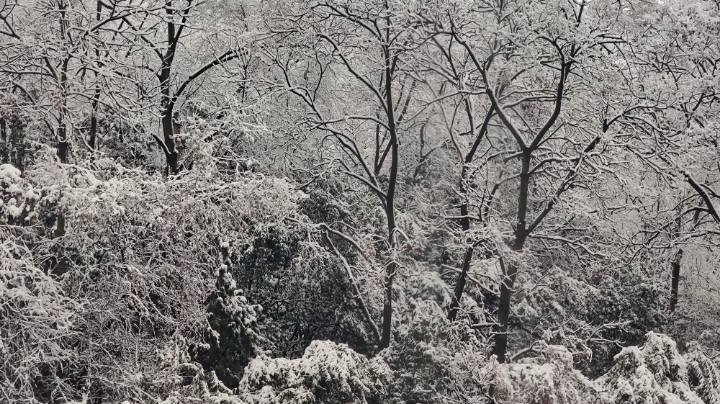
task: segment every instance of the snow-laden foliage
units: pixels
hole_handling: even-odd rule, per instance
[[[379,357],[369,359],[355,352],[346,345],[325,341],[314,341],[306,350],[303,356],[297,359],[273,358],[261,355],[251,361],[247,367],[239,388],[241,394],[249,404],[289,404],[374,403],[384,402],[390,370],[386,363]]]
[[[22,182],[20,170],[9,164],[0,165],[0,185],[2,186],[3,194],[7,200],[2,201],[3,217],[5,221],[14,221],[18,219],[24,210],[30,210],[25,204],[26,193],[21,187]],[[34,199],[34,193],[30,195],[30,200]]]
[[[477,379],[483,384],[493,389],[494,396],[498,403],[577,404],[658,404],[662,403],[675,404],[688,403],[703,404],[718,403],[718,364],[696,346],[684,355],[679,353],[673,340],[664,335],[651,332],[646,335],[644,345],[627,347],[615,357],[614,365],[606,374],[595,380],[589,379],[573,367],[573,356],[564,346],[546,345],[539,347],[540,355],[532,359],[526,359],[517,364],[499,364],[493,357],[477,373]]]
[[[82,305],[65,295],[61,284],[35,265],[32,252],[25,246],[14,241],[7,229],[0,227],[0,357],[3,361],[0,365],[0,402],[38,403],[75,398],[77,393],[73,381],[73,372],[79,358],[77,354],[71,347],[73,342],[77,340],[78,313],[82,311]]]
[[[175,404],[193,402],[204,402],[220,404],[245,404],[238,397],[233,395],[231,390],[226,387],[213,370],[207,371],[198,362],[192,362],[188,352],[188,345],[182,336],[175,335],[168,343],[156,351],[156,358],[160,364],[160,369],[156,374],[155,384],[160,380],[164,381],[167,394],[163,394],[164,399],[156,401],[166,404]]]
[[[103,172],[73,166],[61,168],[50,160],[23,175],[13,166],[2,165],[3,216],[9,223],[3,226],[3,300],[3,310],[9,310],[2,338],[8,357],[4,374],[20,389],[56,395],[64,393],[48,381],[62,380],[86,396],[146,400],[149,396],[162,397],[184,385],[187,378],[178,367],[190,360],[188,350],[208,367],[207,372],[224,370],[224,381],[238,379],[254,348],[253,326],[259,309],[244,300],[226,268],[222,267],[221,250],[229,248],[221,240],[232,240],[234,245],[242,245],[264,233],[269,226],[283,226],[284,220],[294,216],[295,203],[301,196],[284,181],[256,175],[241,177],[230,183],[215,183],[200,173],[163,183],[140,171],[128,170],[105,160],[94,163]],[[54,231],[42,231],[45,221],[35,221],[38,201],[45,203],[57,218]],[[208,359],[219,345],[231,356],[225,356],[220,364]],[[35,255],[26,247],[12,242],[12,235],[31,240]],[[238,352],[225,343],[242,337],[249,338]],[[179,338],[184,341],[178,354],[164,354]],[[26,371],[18,373],[19,358],[24,358]],[[46,253],[59,258],[49,261],[41,258]],[[41,337],[50,343],[32,342]]]
[[[223,242],[220,247],[223,255],[223,264],[220,266],[215,288],[207,299],[208,320],[210,328],[206,337],[207,347],[199,347],[196,356],[206,369],[215,371],[223,382],[229,387],[236,388],[244,367],[254,355],[255,347],[258,336],[254,329],[257,325],[257,316],[262,307],[257,305],[251,305],[238,287],[228,266],[230,262],[228,256],[229,243]]]
[[[708,357],[701,347],[696,343],[692,343],[689,350],[684,356],[687,366],[688,379],[690,386],[697,396],[701,398],[703,402],[713,404],[720,403],[720,364],[715,360]]]
[[[667,336],[651,332],[646,335],[645,343],[640,347],[626,347],[615,358],[615,363],[608,373],[596,381],[607,390],[610,402],[615,403],[651,404],[668,403],[672,404],[689,403],[698,404],[716,402],[717,391],[711,387],[717,382],[718,367],[697,349],[683,356],[679,353],[675,342]]]
[[[616,341],[625,341],[629,344],[641,344],[647,330],[656,328],[665,322],[664,306],[660,298],[662,291],[659,286],[622,271],[613,272],[613,276],[606,276],[599,281],[574,277],[571,272],[554,266],[546,271],[536,271],[525,274],[527,286],[518,290],[517,317],[522,323],[533,326],[535,332],[529,335],[519,332],[517,342],[520,347],[529,347],[539,339],[547,344],[565,346],[572,352],[575,366],[593,376],[599,376],[612,364],[613,358],[620,350]],[[525,352],[531,355],[537,350],[533,348]]]
[[[494,357],[478,372],[478,377],[481,382],[491,387],[495,396],[500,403],[525,403],[554,404],[589,403],[603,403],[602,391],[590,380],[573,367],[573,356],[565,347],[556,345],[544,345],[542,349],[542,354],[536,358],[525,363],[506,365],[499,364]]]
[[[174,390],[182,379],[157,377],[162,361],[154,364],[135,361],[137,355],[151,357],[157,347],[167,344],[176,334],[188,338],[188,345],[195,346],[196,359],[207,366],[207,371],[216,370],[224,382],[231,383],[242,370],[253,350],[251,325],[255,322],[255,310],[238,293],[221,259],[221,250],[228,247],[220,240],[232,240],[235,246],[254,236],[261,235],[271,223],[279,223],[293,214],[294,202],[298,197],[283,181],[253,175],[228,183],[214,183],[202,177],[188,176],[171,182],[157,183],[139,172],[119,172],[116,177],[100,182],[91,170],[72,170],[59,181],[67,183],[61,208],[66,212],[66,234],[56,242],[69,262],[64,277],[65,286],[74,296],[92,301],[82,313],[88,366],[104,376],[95,388],[103,390],[102,395],[128,396],[136,388],[162,395]]]
[[[37,224],[42,230],[42,224],[51,217],[59,196],[59,187],[48,184],[34,184],[23,177],[20,170],[9,164],[2,164],[0,168],[0,356],[3,360],[0,369],[0,388],[3,394],[2,399],[11,402],[45,402],[49,400],[71,400],[78,397],[73,378],[78,360],[77,354],[70,346],[77,341],[78,333],[76,327],[84,305],[67,294],[59,280],[48,273],[45,260],[33,250],[38,241]]]
[[[0,224],[25,226],[54,221],[54,208],[60,196],[60,187],[56,184],[37,184],[22,177],[20,169],[10,164],[1,164],[0,169]]]
[[[392,369],[392,378],[388,388],[391,402],[434,403],[450,403],[456,400],[481,400],[483,387],[475,378],[473,370],[485,363],[485,345],[467,323],[453,324],[447,320],[445,308],[449,305],[450,296],[438,273],[424,266],[419,265],[414,267],[404,268],[407,273],[406,279],[397,285],[398,299],[402,309],[398,310],[398,316],[393,345],[380,354]]]

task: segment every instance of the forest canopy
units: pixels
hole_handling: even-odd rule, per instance
[[[711,0],[0,0],[0,402],[36,404],[234,403],[239,404],[374,403],[621,404],[720,403],[720,153],[716,129],[720,129],[720,1]]]

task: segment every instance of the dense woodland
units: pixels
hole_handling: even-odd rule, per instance
[[[709,0],[0,0],[0,403],[163,403],[328,403],[428,403],[637,404],[720,403],[720,118],[720,2]]]

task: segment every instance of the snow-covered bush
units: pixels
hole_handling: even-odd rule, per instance
[[[39,184],[22,177],[21,171],[13,165],[3,163],[0,167],[0,225],[6,224],[11,225],[28,226],[38,224],[54,224],[55,216],[54,208],[60,196],[60,187],[56,184]]]
[[[611,403],[651,404],[710,403],[716,402],[717,390],[713,391],[713,385],[717,382],[718,368],[699,351],[695,350],[684,356],[679,353],[675,342],[667,336],[651,332],[646,335],[646,341],[642,347],[625,347],[615,358],[615,363],[608,373],[596,381],[607,390]]]
[[[245,404],[231,392],[217,376],[214,371],[206,371],[202,365],[196,362],[192,362],[188,350],[187,343],[183,337],[176,334],[163,346],[156,350],[155,359],[159,365],[159,370],[152,377],[145,380],[145,384],[152,384],[156,386],[164,384],[163,388],[167,393],[161,403],[168,404],[173,404],[199,402],[219,404]]]
[[[31,165],[37,151],[37,144],[33,144],[31,137],[27,136],[29,131],[27,130],[28,122],[27,116],[23,117],[22,114],[11,114],[9,117],[5,114],[5,126],[4,130],[6,138],[0,141],[0,164],[5,163],[11,164],[22,170]]]
[[[465,319],[452,323],[447,318],[447,308],[451,300],[449,291],[438,272],[423,265],[404,267],[404,276],[396,285],[398,307],[393,342],[390,347],[379,354],[386,362],[392,371],[392,379],[388,386],[389,402],[398,403],[451,403],[466,400],[472,403],[486,401],[482,391],[486,388],[475,379],[475,370],[487,362],[487,343],[478,338],[479,333]]]
[[[114,165],[98,173],[70,166],[57,181],[66,184],[61,205],[65,214],[66,234],[55,242],[69,260],[68,270],[64,277],[65,286],[74,296],[90,301],[82,313],[86,348],[84,352],[89,368],[100,374],[92,386],[104,397],[141,397],[144,393],[162,397],[179,387],[174,377],[160,378],[162,364],[136,360],[137,356],[150,358],[157,348],[169,344],[175,335],[181,335],[193,349],[195,360],[207,366],[207,371],[216,370],[223,381],[236,379],[225,370],[240,373],[252,353],[252,341],[241,341],[237,350],[225,345],[233,338],[253,335],[246,326],[254,322],[254,311],[237,293],[227,270],[217,272],[222,265],[221,250],[227,247],[219,240],[232,240],[231,245],[242,245],[255,234],[262,234],[267,227],[293,216],[294,202],[299,196],[284,181],[256,175],[238,178],[232,183],[215,182],[200,172],[165,181]],[[224,349],[222,363],[215,362],[213,347]]]
[[[516,315],[519,323],[524,325],[525,330],[533,330],[532,334],[520,329],[514,329],[513,350],[517,352],[531,345],[540,338],[547,344],[566,346],[573,355],[575,367],[591,377],[598,377],[612,366],[613,358],[620,350],[621,345],[639,345],[648,331],[658,329],[665,321],[665,304],[660,283],[650,280],[646,282],[635,274],[609,272],[603,279],[596,282],[578,275],[579,270],[567,270],[552,266],[546,271],[528,271],[522,275],[525,280],[517,292]]]
[[[171,179],[164,179],[99,158],[86,167],[58,164],[49,149],[37,165],[22,174],[12,166],[3,165],[3,216],[23,227],[3,225],[2,231],[24,238],[37,253],[23,258],[70,302],[79,302],[72,311],[73,324],[64,328],[73,336],[71,366],[62,366],[77,377],[62,381],[78,391],[74,398],[145,401],[150,397],[172,400],[187,397],[217,397],[231,392],[224,385],[235,387],[252,355],[270,348],[280,352],[291,344],[302,350],[320,335],[333,336],[341,341],[362,340],[363,323],[353,318],[360,315],[344,275],[335,259],[314,240],[311,230],[298,223],[297,202],[304,196],[285,181],[251,173],[240,174],[230,181],[215,181],[210,169],[199,170]],[[360,361],[361,356],[346,346],[343,352]],[[305,324],[308,331],[287,328],[287,324]],[[59,223],[44,216],[62,217],[63,229],[58,232]],[[267,305],[272,314],[267,316],[257,302]],[[381,393],[372,389],[364,393],[370,398]],[[288,306],[287,301],[305,302]],[[32,385],[28,391],[43,390]]]
[[[520,403],[554,404],[594,403],[599,404],[603,402],[600,389],[590,380],[573,367],[573,356],[564,346],[552,345],[545,345],[540,356],[524,363],[508,365],[500,365],[492,359],[481,374],[487,374],[480,377],[490,383],[500,395],[505,402]]]
[[[382,403],[386,393],[386,385],[390,370],[383,360],[378,357],[369,359],[357,353],[344,344],[338,344],[328,341],[314,341],[306,350],[304,355],[299,359],[272,358],[262,355],[252,360],[247,367],[239,388],[241,395],[249,404],[287,404]]]
[[[25,245],[15,242],[4,226],[0,226],[0,359],[0,402],[30,403],[59,402],[81,398],[75,383],[82,375],[77,366],[78,358],[72,346],[77,340],[77,313],[82,311],[82,306],[76,301],[66,296],[60,284],[35,265],[36,258]]]
[[[708,357],[696,344],[684,355],[679,354],[674,341],[665,335],[650,332],[646,336],[645,343],[641,346],[626,347],[616,356],[613,367],[603,376],[594,380],[588,378],[573,368],[573,355],[564,346],[540,344],[536,351],[540,353],[538,357],[524,359],[514,364],[499,364],[493,357],[485,365],[474,371],[477,382],[493,392],[496,402],[505,404],[516,403],[549,404],[698,404],[719,403],[718,384],[720,373],[717,363]]]
[[[692,343],[684,357],[687,364],[688,381],[691,388],[705,403],[715,404],[720,403],[720,367],[716,361],[709,358],[697,343]]]
[[[179,367],[192,359],[187,351],[197,354],[193,359],[201,360],[208,350],[190,348],[213,347],[208,341],[224,344],[223,336],[232,339],[241,335],[251,336],[256,310],[240,295],[228,270],[220,271],[222,240],[231,240],[234,247],[252,243],[252,238],[266,235],[269,227],[285,226],[284,220],[295,216],[296,201],[302,196],[285,181],[257,175],[239,176],[228,182],[214,181],[206,170],[167,180],[136,170],[129,170],[108,160],[96,160],[89,168],[58,164],[48,152],[38,165],[21,175],[13,166],[3,165],[0,185],[0,232],[7,259],[1,258],[3,269],[3,298],[16,299],[2,304],[11,319],[1,337],[13,360],[21,357],[29,364],[16,370],[12,361],[7,361],[7,377],[27,381],[16,385],[27,391],[60,393],[64,390],[53,387],[56,379],[72,385],[90,399],[147,401],[148,397],[165,398],[191,381],[189,366]],[[233,378],[238,379],[254,348],[247,340],[240,345],[249,348],[238,357],[226,357],[224,364],[208,367],[204,374],[227,367],[236,359]],[[51,336],[55,326],[57,335],[72,334],[72,361],[66,361],[57,347],[64,339]],[[185,359],[168,362],[159,352],[180,338],[184,341],[178,354]],[[57,355],[35,354],[20,347],[34,342],[32,335],[21,339],[28,330],[44,335],[33,349],[53,351]],[[64,231],[51,231],[53,223],[37,214],[62,216]],[[29,320],[17,314],[36,307],[39,314]],[[73,306],[71,324],[64,301],[80,303]],[[66,374],[56,376],[54,368],[62,368]],[[42,371],[34,369],[46,362]]]
[[[222,242],[221,247],[223,258],[223,263],[219,269],[215,288],[207,299],[208,320],[209,326],[206,337],[206,346],[197,346],[195,355],[205,369],[214,371],[227,387],[236,388],[244,368],[254,354],[258,336],[255,330],[258,312],[262,307],[249,304],[242,290],[238,288],[229,267],[230,261],[228,255],[228,242]]]
[[[398,293],[399,307],[395,331],[394,342],[382,355],[393,371],[393,380],[390,390],[394,400],[422,403],[437,401],[436,392],[446,390],[454,382],[451,368],[455,359],[452,344],[447,343],[454,337],[453,330],[446,318],[444,307],[449,304],[450,298],[447,290],[437,272],[421,268],[413,269],[407,268],[410,272],[406,278],[398,282],[396,289]]]
[[[248,300],[263,307],[263,315],[258,318],[258,327],[266,338],[263,345],[278,355],[293,358],[300,357],[313,339],[332,339],[337,342],[345,343],[362,352],[368,353],[369,331],[361,317],[361,312],[352,296],[352,288],[346,273],[337,259],[321,246],[322,234],[311,226],[300,225],[296,228],[285,225],[278,225],[261,232],[252,232],[250,238],[244,243],[233,246],[229,267]]]
[[[46,402],[52,400],[70,400],[80,398],[77,382],[82,372],[78,367],[77,355],[71,347],[77,342],[77,329],[78,313],[82,311],[82,304],[66,294],[61,283],[48,272],[47,258],[41,254],[43,239],[47,229],[43,224],[54,221],[54,211],[59,195],[59,186],[36,184],[24,177],[19,169],[9,164],[1,164],[0,169],[0,359],[0,389],[4,394],[0,399],[10,402]]]

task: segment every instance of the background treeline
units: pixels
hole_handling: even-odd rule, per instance
[[[720,276],[719,120],[720,6],[716,1],[572,0],[322,0],[0,0],[0,402],[53,403],[720,403]]]

